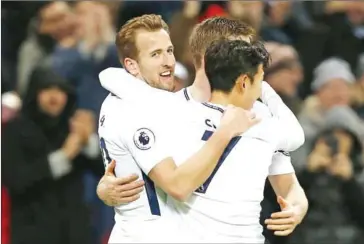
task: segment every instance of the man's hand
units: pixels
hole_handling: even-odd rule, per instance
[[[301,214],[300,214],[298,209],[293,206],[283,198],[280,196],[278,196],[277,199],[282,211],[281,212],[277,212],[272,214],[270,219],[265,220],[265,224],[267,224],[267,228],[274,231],[274,235],[279,236],[286,236],[292,233],[296,226],[300,223],[302,219]]]
[[[226,133],[231,137],[238,136],[246,131],[253,126],[260,122],[260,119],[256,118],[255,114],[253,112],[247,111],[241,108],[236,107],[229,105],[226,109],[221,119],[220,127],[226,129]]]
[[[137,181],[139,176],[135,175],[131,175],[123,178],[118,178],[114,175],[115,161],[113,160],[107,167],[104,175],[100,181],[97,188],[97,195],[106,205],[111,206],[118,206],[118,205],[132,202],[136,200],[140,197],[139,193],[143,191],[144,181],[141,180]]]
[[[62,147],[62,149],[66,156],[69,160],[73,160],[80,152],[82,149],[83,145],[81,136],[79,134],[71,132],[66,139]]]
[[[334,161],[329,167],[329,172],[333,175],[338,177],[344,180],[348,180],[352,178],[353,176],[353,166],[351,161],[348,156],[347,156],[343,154],[340,154],[336,156]]]
[[[85,143],[86,145],[88,141],[91,134],[95,132],[95,119],[93,113],[89,111],[83,109],[79,109],[70,120],[70,127],[72,132],[77,133],[82,137],[84,145]]]
[[[330,155],[331,154],[331,150],[329,146],[322,140],[319,140],[316,144],[314,149],[311,153],[308,158],[307,169],[311,172],[316,172],[320,170],[326,169],[332,162],[332,159]]]

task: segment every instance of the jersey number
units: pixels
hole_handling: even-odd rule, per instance
[[[220,167],[232,150],[236,145],[240,139],[242,137],[234,137],[229,143],[225,149],[216,166],[214,170],[207,180],[194,192],[202,193],[206,193],[207,190],[210,183]],[[206,141],[211,137],[213,133],[212,131],[208,131],[206,130],[203,135],[202,138],[203,141]]]
[[[102,153],[103,160],[105,167],[109,164],[110,164],[112,160],[109,155],[109,153],[106,147],[106,144],[104,138],[100,138],[100,143],[101,155]]]
[[[148,200],[150,208],[151,214],[154,215],[161,216],[159,204],[154,184],[150,178],[142,172],[143,179],[145,183],[145,187]],[[109,164],[110,164],[112,160],[106,147],[106,144],[104,138],[100,138],[100,144],[101,152],[102,154],[105,167]]]

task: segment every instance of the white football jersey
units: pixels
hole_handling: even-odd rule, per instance
[[[189,201],[181,203],[167,197],[168,204],[177,207],[175,216],[178,216],[191,237],[191,241],[202,242],[228,242],[263,243],[262,228],[259,223],[260,203],[263,198],[264,181],[268,175],[284,174],[294,172],[289,156],[285,153],[276,153],[279,149],[284,148],[285,143],[280,143],[282,138],[281,130],[282,126],[271,119],[271,112],[266,105],[260,102],[255,102],[253,110],[257,116],[264,119],[261,123],[252,128],[242,136],[234,139],[229,145],[220,160],[216,169],[206,182],[195,192]],[[176,123],[172,128],[166,125],[160,126],[157,122],[149,124],[146,128],[153,133],[154,150],[148,149],[145,155],[153,155],[144,163],[139,166],[146,172],[151,169],[153,165],[146,162],[158,162],[165,157],[172,156],[179,165],[195,152],[200,149],[219,124],[221,116],[221,107],[209,104],[202,105],[195,102],[191,102],[191,107],[199,107],[198,112],[190,114],[194,119],[181,124]],[[111,85],[116,83],[107,78],[113,74],[105,72],[104,75],[109,75],[103,79],[100,74],[101,83],[105,87],[119,96],[125,96],[129,99],[139,100],[140,96],[135,99],[132,91],[143,90],[142,98],[154,98],[148,101],[150,109],[143,108],[139,111],[152,111],[153,104],[162,104],[154,101],[168,99],[169,95],[159,90],[154,94],[149,94],[150,88],[140,82],[131,82],[136,78],[123,79],[118,83],[119,87]],[[134,121],[133,126],[128,126],[129,134],[124,130],[124,135],[128,134],[128,138],[133,138],[129,144],[131,148],[140,149],[137,144],[143,144],[142,141],[137,142],[141,135],[135,132],[141,127],[139,122],[151,117],[158,118],[157,121],[162,121],[163,116],[159,117],[154,114],[147,114],[131,119],[121,106],[117,104],[114,111],[122,111],[118,116],[125,116],[130,121]],[[183,89],[175,96],[186,100],[193,101],[187,89]],[[284,117],[284,112],[278,107],[272,107]],[[146,201],[147,197],[143,194],[144,200],[143,207],[149,206]],[[167,209],[173,216],[173,208],[167,208],[164,204],[163,208]],[[182,115],[186,114],[185,106],[181,104],[183,108]],[[163,147],[166,154],[158,152]],[[134,172],[129,172],[117,176],[124,176]],[[172,117],[177,114],[172,115],[169,110],[168,115]],[[176,104],[171,99],[169,104]],[[116,133],[112,129],[109,134]],[[118,122],[114,126],[122,125]],[[145,207],[143,214],[147,212]],[[159,140],[160,135],[163,139]],[[144,100],[141,104],[145,104]],[[157,139],[159,143],[155,143]]]
[[[239,137],[234,138],[226,148],[211,176],[193,194],[190,199],[185,202],[174,201],[170,196],[169,199],[174,205],[184,229],[189,234],[191,239],[196,242],[215,242],[264,243],[264,238],[262,234],[262,227],[259,222],[261,208],[260,204],[263,199],[263,193],[265,181],[268,175],[290,173],[294,172],[289,158],[283,154],[274,154],[279,148],[280,129],[274,127],[269,111],[263,106],[257,105],[262,122],[250,129]],[[219,125],[223,110],[220,106],[204,103],[205,111],[198,115],[202,123],[194,123],[189,126],[189,130],[179,135],[179,140],[185,140],[184,146],[174,153],[174,158],[177,164],[181,164],[191,155],[200,149]]]
[[[160,161],[170,156],[173,150],[169,148],[168,137],[168,125],[161,123],[163,120],[163,113],[153,112],[149,113],[138,104],[127,102],[113,95],[109,95],[103,103],[100,113],[99,126],[98,131],[100,139],[100,145],[104,159],[105,166],[112,160],[116,161],[115,173],[117,177],[124,177],[135,174],[145,181],[145,189],[138,200],[115,207],[115,219],[116,223],[109,243],[118,242],[159,242],[164,241],[160,238],[167,238],[165,231],[173,227],[167,219],[169,212],[168,207],[166,207],[166,194],[160,189],[154,185],[147,175],[152,168]],[[172,233],[171,229],[168,233]]]
[[[186,232],[191,235],[191,239],[197,242],[226,242],[253,243],[264,243],[263,230],[259,222],[261,208],[260,204],[263,199],[264,184],[267,176],[272,175],[294,173],[289,154],[279,150],[281,127],[272,119],[272,115],[267,106],[257,100],[252,109],[258,117],[263,118],[262,122],[251,129],[240,137],[234,138],[227,147],[211,176],[195,192],[187,202],[180,202],[169,197],[170,204],[174,205]],[[199,114],[201,120],[204,120],[204,127],[195,123],[195,128],[184,134],[185,146],[180,151],[175,153],[175,159],[178,164],[186,160],[187,156],[199,150],[219,125],[223,109],[216,105],[204,103],[204,112]],[[179,95],[199,106],[191,97],[187,87],[178,92]]]

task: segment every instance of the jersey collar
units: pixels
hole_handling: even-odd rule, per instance
[[[223,106],[210,103],[206,102],[205,102],[201,104],[211,109],[217,110],[218,111],[222,113],[224,113],[225,109],[224,110]]]

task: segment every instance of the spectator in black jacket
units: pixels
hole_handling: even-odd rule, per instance
[[[75,111],[75,97],[72,88],[64,81],[47,68],[39,68],[32,75],[28,95],[24,98],[22,112],[7,124],[2,133],[2,183],[7,187],[11,200],[11,244],[35,243],[40,244],[69,244],[92,243],[89,239],[91,235],[89,225],[88,212],[84,200],[82,171],[87,168],[92,168],[98,175],[103,173],[103,164],[99,157],[98,141],[94,129],[95,121],[88,111]]]
[[[364,243],[364,195],[362,150],[362,145],[360,141],[360,125],[351,122],[349,113],[344,112],[349,108],[339,107],[331,110],[327,116],[326,129],[320,133],[314,143],[313,148],[308,158],[306,167],[301,173],[297,174],[299,180],[307,195],[310,206],[309,210],[305,219],[292,235],[291,239],[293,244],[329,243],[336,244],[349,244]]]

